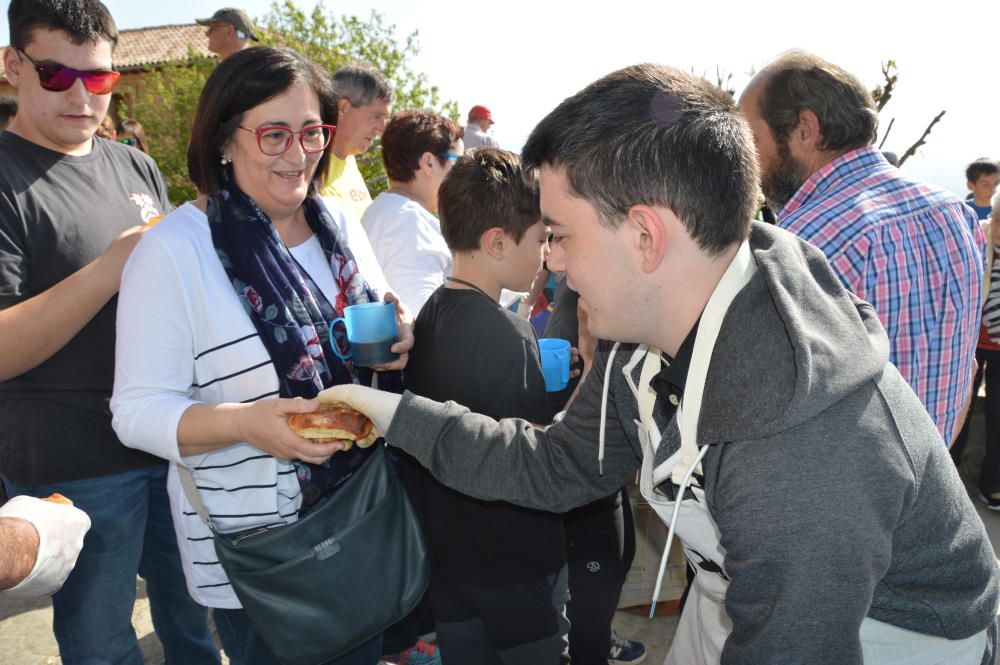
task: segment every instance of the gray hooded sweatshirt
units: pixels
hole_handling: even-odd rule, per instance
[[[966,638],[995,625],[1000,579],[992,547],[934,424],[913,392],[888,360],[888,340],[872,307],[846,293],[819,250],[780,229],[754,223],[749,244],[758,269],[727,310],[710,362],[698,424],[698,445],[711,447],[702,461],[706,502],[719,530],[729,584],[725,606],[734,627],[722,653],[722,665],[830,664],[848,665],[862,662],[859,628],[865,616],[905,629],[950,639]],[[443,405],[406,393],[386,438],[415,457],[446,485],[480,499],[505,501],[559,513],[608,495],[622,487],[640,466],[642,450],[636,431],[637,406],[622,372],[635,346],[622,345],[608,370],[608,353],[599,352],[578,396],[561,421],[542,431],[521,420],[492,421],[451,402]],[[664,423],[664,437],[655,454],[659,461],[679,448],[677,423]],[[598,442],[601,429],[606,431],[603,475],[597,471]],[[606,415],[602,419],[602,388],[610,370]]]

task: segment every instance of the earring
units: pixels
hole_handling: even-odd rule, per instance
[[[231,159],[224,155],[223,154],[220,160],[220,165],[225,166],[231,163]]]

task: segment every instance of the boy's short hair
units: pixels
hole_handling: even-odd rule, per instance
[[[31,43],[31,32],[39,28],[62,31],[68,35],[71,42],[78,45],[103,40],[109,41],[113,51],[117,44],[119,34],[115,23],[108,9],[98,0],[12,0],[8,9],[8,19],[10,34],[10,45],[14,48],[22,50]]]
[[[975,160],[966,168],[966,176],[968,182],[975,183],[981,175],[992,175],[1000,173],[1000,164],[995,160],[983,157]]]
[[[756,152],[750,128],[730,94],[689,73],[662,65],[640,64],[609,74],[561,103],[535,127],[521,153],[525,164],[564,169],[572,191],[595,207],[604,226],[616,230],[634,204],[668,207],[674,212],[703,251],[716,255],[749,236],[751,222],[760,198]]]
[[[478,249],[481,236],[489,229],[499,227],[518,244],[529,228],[541,221],[537,168],[523,166],[517,154],[494,148],[485,147],[471,151],[458,159],[441,184],[438,196],[438,210],[442,235],[452,252],[472,251]]]

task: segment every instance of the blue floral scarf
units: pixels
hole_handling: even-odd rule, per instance
[[[280,397],[312,398],[327,387],[347,383],[372,384],[372,371],[341,359],[351,349],[342,323],[333,330],[328,323],[342,316],[344,307],[378,300],[377,294],[364,280],[339,228],[318,196],[307,198],[304,203],[306,219],[327,257],[338,291],[335,302],[331,303],[292,255],[279,236],[269,218],[254,201],[236,186],[229,165],[223,168],[222,187],[218,193],[208,197],[207,216],[217,255],[272,360],[279,379]],[[295,461],[303,496],[302,512],[338,487],[359,468],[371,451],[354,446],[350,451],[337,453],[321,466]],[[378,384],[381,389],[402,392],[402,372],[379,373]]]

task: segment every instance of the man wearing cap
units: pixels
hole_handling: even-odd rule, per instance
[[[196,23],[207,27],[205,34],[209,41],[208,50],[218,55],[221,60],[250,46],[250,41],[260,41],[254,32],[252,21],[245,11],[235,8],[228,7],[218,10],[211,18],[196,19]]]
[[[498,148],[498,142],[487,132],[494,123],[490,110],[486,106],[476,105],[470,111],[468,117],[468,124],[464,131],[464,141],[466,150],[484,146]]]

